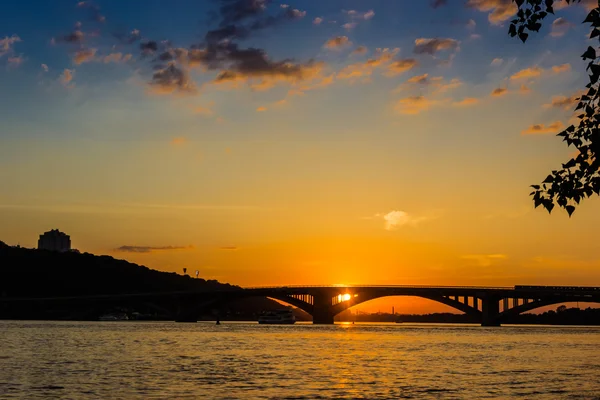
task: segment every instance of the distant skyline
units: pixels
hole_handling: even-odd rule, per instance
[[[269,1],[54,1],[7,1],[0,16],[0,106],[3,114],[0,135],[0,241],[34,248],[40,234],[56,227],[71,236],[73,249],[117,257],[165,271],[199,270],[201,277],[245,286],[256,285],[362,283],[377,284],[496,285],[535,284],[600,285],[600,255],[594,240],[600,220],[600,199],[592,198],[581,204],[570,220],[564,212],[549,214],[532,206],[529,185],[537,183],[574,152],[553,135],[573,119],[574,99],[588,80],[580,56],[589,43],[589,28],[581,23],[592,1],[559,9],[525,45],[508,35],[508,22],[515,10],[511,0],[392,1],[388,0]],[[420,302],[395,306],[398,312],[440,311],[439,305]],[[393,303],[369,302],[360,308],[375,311]]]

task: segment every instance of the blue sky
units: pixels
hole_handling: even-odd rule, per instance
[[[572,154],[554,134],[572,121],[573,97],[587,80],[580,55],[588,44],[588,28],[582,24],[589,3],[559,9],[526,44],[508,36],[511,0],[450,0],[435,9],[429,1],[268,1],[241,20],[218,12],[220,6],[252,4],[244,1],[112,1],[5,1],[0,19],[0,103],[2,114],[0,137],[0,240],[34,247],[38,233],[55,227],[67,231],[81,250],[113,255],[165,270],[200,269],[204,276],[241,284],[312,283],[326,264],[329,272],[319,283],[399,280],[409,283],[452,283],[459,275],[479,284],[554,282],[569,271],[572,285],[599,278],[600,260],[581,233],[596,231],[598,199],[586,200],[571,219],[559,213],[551,216],[532,207],[528,189]],[[228,24],[249,30],[210,43],[204,35]],[[120,253],[120,246],[170,247],[182,250]],[[265,29],[250,29],[256,21],[273,25]],[[370,243],[359,249],[355,243]]]

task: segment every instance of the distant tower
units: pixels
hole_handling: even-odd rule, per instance
[[[43,250],[47,250],[61,252],[67,252],[71,250],[71,245],[70,236],[62,232],[57,229],[53,229],[53,230],[46,232],[39,237],[38,244],[38,249]]]

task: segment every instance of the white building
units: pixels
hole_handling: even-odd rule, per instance
[[[62,232],[57,229],[53,229],[53,230],[46,232],[39,237],[38,244],[38,249],[42,250],[46,250],[62,252],[66,252],[71,250],[71,245],[70,236]]]

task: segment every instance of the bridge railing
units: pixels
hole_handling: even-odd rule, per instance
[[[291,289],[314,288],[338,288],[342,289],[347,288],[412,288],[435,289],[439,288],[442,289],[468,289],[499,290],[514,290],[516,287],[499,287],[472,286],[432,285],[368,285],[364,284],[356,285],[348,284],[350,285],[343,285],[340,284],[336,285],[294,285],[272,286],[264,286],[242,287],[242,289],[250,290],[263,289]]]

